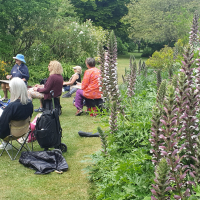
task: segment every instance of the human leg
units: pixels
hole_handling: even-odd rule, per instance
[[[69,92],[71,95],[77,91],[79,89],[77,88],[72,87],[72,88]]]
[[[1,85],[2,91],[3,89],[4,97],[3,96],[2,100],[8,100],[8,96],[7,95],[9,88],[9,84],[5,83],[2,83]]]
[[[4,149],[6,146],[6,150],[8,150],[12,149],[12,145],[7,142],[3,140],[0,146],[0,149]]]
[[[30,89],[26,92],[28,92],[28,97],[32,102],[32,99],[36,99],[34,98],[40,99],[40,107],[39,108],[34,110],[36,112],[42,112],[43,111],[43,107],[42,100],[44,98],[44,94],[43,93],[39,93],[39,92],[32,90],[34,89]]]
[[[84,96],[83,95],[83,90],[79,89],[78,89],[76,93],[75,101],[75,105],[77,109],[77,111],[75,115],[80,115],[82,113],[83,103]]]
[[[32,88],[27,91],[28,94],[28,98],[32,101],[32,99],[36,99],[35,98],[39,99],[43,99],[44,98],[44,94],[36,91],[35,92]]]
[[[78,88],[70,87],[71,88],[69,92],[65,93],[62,97],[63,98],[67,98],[72,97],[70,96],[78,90]]]

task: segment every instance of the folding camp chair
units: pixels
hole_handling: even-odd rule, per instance
[[[24,148],[28,151],[31,151],[27,143],[26,142],[31,131],[29,127],[30,123],[30,118],[29,116],[26,120],[14,121],[15,120],[10,121],[9,126],[10,124],[10,135],[3,139],[4,142],[6,142],[5,146],[0,155],[1,157],[3,153],[5,151],[6,151],[11,159],[11,160],[15,160],[20,151]],[[12,150],[12,154],[9,153],[10,150],[7,150],[6,148],[9,143],[12,147],[11,152]],[[13,141],[15,140],[20,146],[20,148],[13,145]],[[13,151],[14,149],[18,151],[17,152],[15,156]],[[21,138],[22,136],[22,143],[19,142],[18,139]],[[33,149],[33,142],[32,144],[32,151]]]

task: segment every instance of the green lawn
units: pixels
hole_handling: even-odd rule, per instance
[[[90,188],[90,184],[87,179],[87,175],[83,169],[88,165],[87,156],[100,149],[101,145],[99,138],[83,138],[78,135],[78,131],[80,130],[88,132],[96,132],[98,126],[101,126],[100,118],[91,117],[87,115],[75,116],[76,109],[72,104],[72,97],[70,98],[61,98],[62,114],[60,117],[61,124],[63,131],[63,137],[62,142],[66,144],[68,148],[67,152],[63,154],[69,166],[69,170],[61,174],[51,173],[47,175],[35,175],[33,170],[26,168],[18,162],[19,155],[15,161],[11,161],[5,152],[1,158],[0,167],[0,199],[6,199],[19,200],[23,199],[30,200],[44,199],[77,200],[85,200],[89,199],[88,189]],[[119,82],[122,82],[121,76],[124,72],[125,67],[128,68],[129,64],[129,56],[119,56],[118,63]],[[34,151],[40,151],[42,150],[36,142],[34,144]],[[39,100],[33,100],[34,108],[39,107]],[[137,63],[138,61],[138,54],[136,54]],[[2,90],[0,93],[2,96]],[[34,117],[37,113],[34,113]]]

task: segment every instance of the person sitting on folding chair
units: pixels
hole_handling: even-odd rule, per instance
[[[11,120],[13,120],[18,121],[27,119],[27,118],[32,116],[33,110],[33,105],[31,101],[28,98],[26,85],[23,80],[17,77],[14,77],[9,84],[10,90],[10,102],[3,110],[2,114],[0,118],[0,138],[3,139],[10,135],[10,128],[9,124]],[[0,144],[0,149],[4,149],[6,142],[3,141],[1,145]],[[6,149],[8,150],[12,148],[11,144],[7,144]]]

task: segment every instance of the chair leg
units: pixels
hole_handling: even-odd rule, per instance
[[[30,131],[29,131],[25,138],[24,140],[23,138],[23,143],[21,144],[17,139],[12,137],[12,135],[9,136],[9,139],[1,153],[0,156],[2,156],[2,155],[5,150],[9,156],[11,160],[15,160],[19,153],[22,149],[23,148],[25,148],[27,151],[31,151],[31,150],[26,142],[30,133],[32,132]],[[19,149],[13,145],[13,142],[11,141],[15,140],[19,143],[17,144],[20,144],[20,148]],[[12,153],[10,154],[8,150],[6,148],[9,143],[12,147]],[[13,149],[16,149],[17,151],[16,155],[14,157],[14,153]],[[32,150],[33,152],[33,143],[31,140],[32,144]]]

